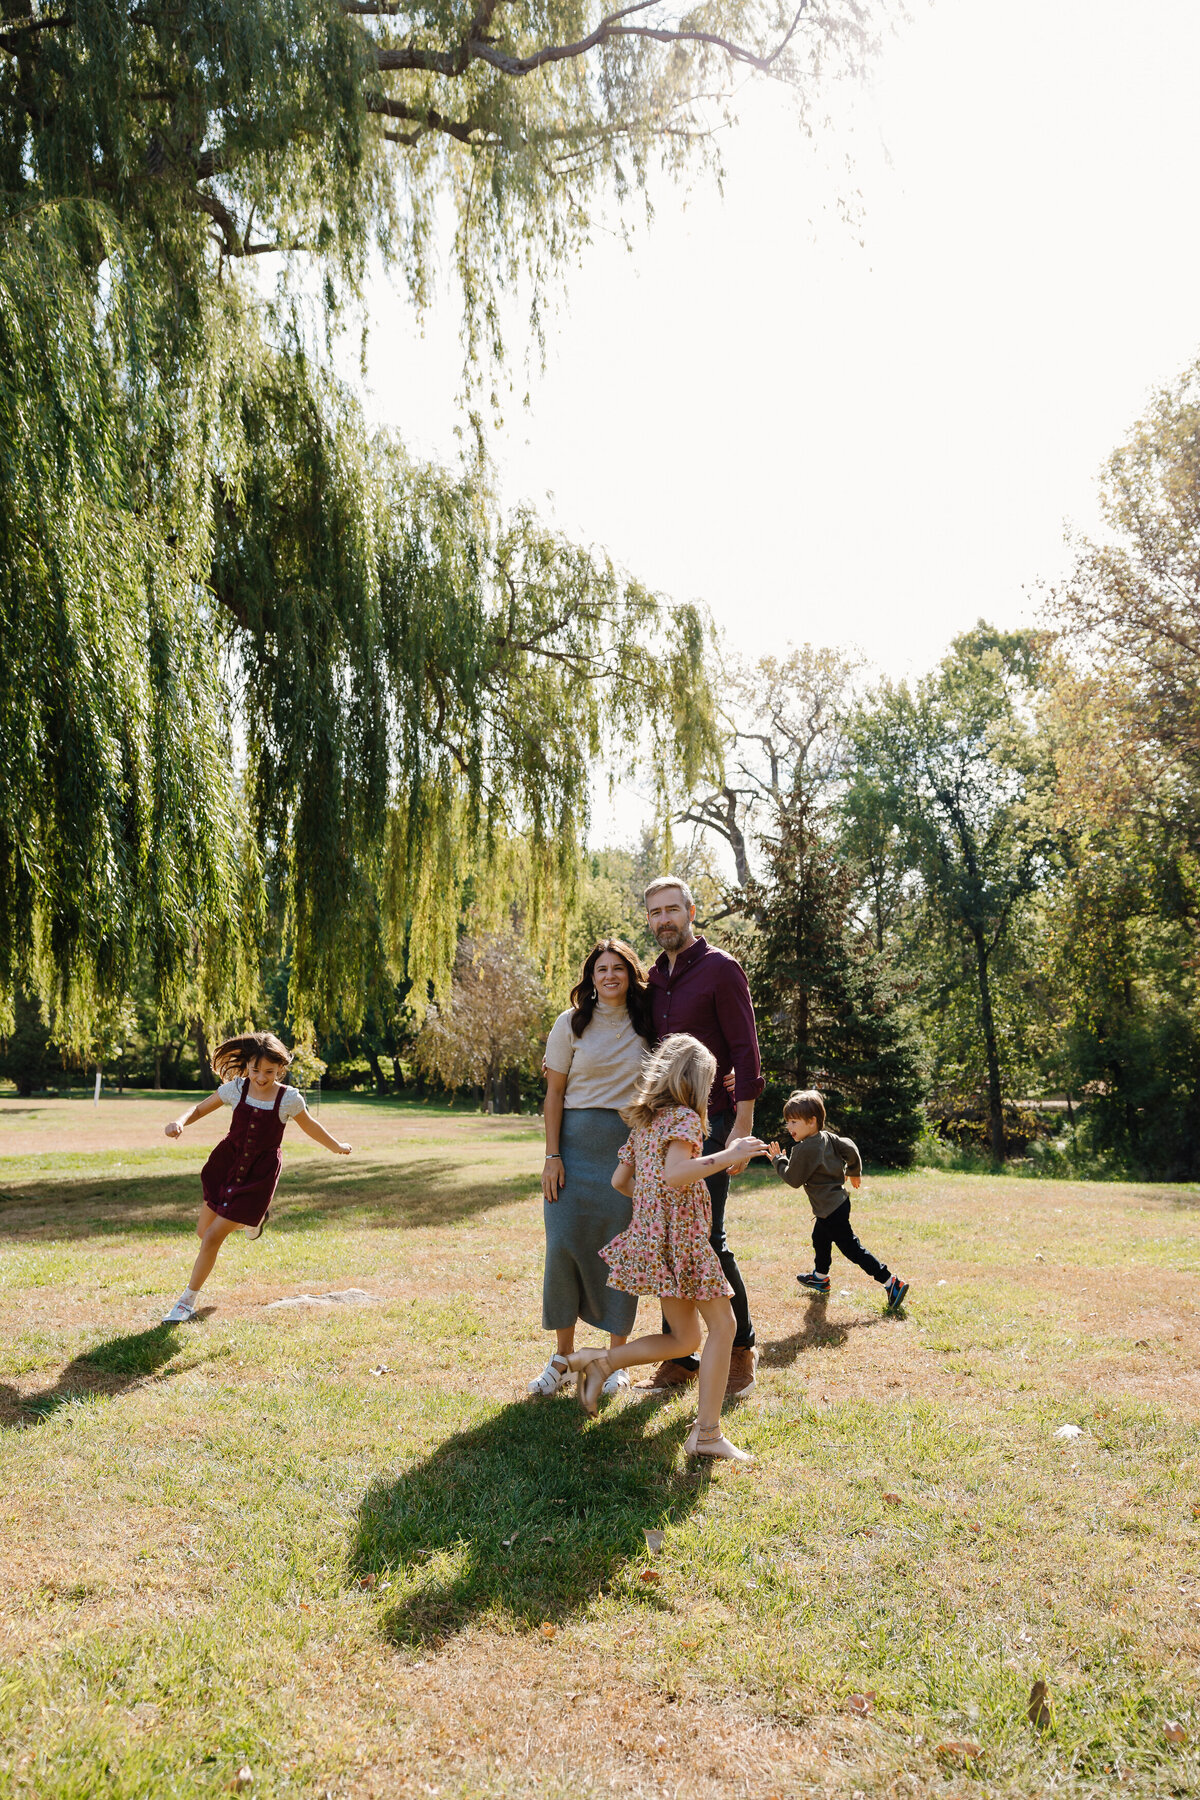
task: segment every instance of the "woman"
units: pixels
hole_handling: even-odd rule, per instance
[[[610,1289],[599,1249],[631,1224],[631,1201],[610,1186],[619,1149],[629,1135],[618,1110],[632,1102],[643,1058],[654,1041],[645,970],[636,952],[625,941],[609,938],[596,943],[571,994],[572,1006],[557,1017],[548,1037],[544,1059],[547,1084],[544,1112],[546,1151],[542,1182],[546,1241],[542,1327],[556,1333],[556,1349],[542,1373],[529,1383],[530,1394],[552,1395],[571,1377],[567,1362],[579,1320],[609,1333],[611,1346],[626,1343],[636,1315],[637,1296]],[[604,1394],[629,1385],[623,1369],[605,1381]]]

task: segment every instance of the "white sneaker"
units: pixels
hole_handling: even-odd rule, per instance
[[[631,1385],[628,1374],[624,1368],[620,1368],[612,1373],[603,1384],[601,1391],[601,1395],[613,1396],[623,1390],[629,1390]]]
[[[532,1395],[552,1396],[566,1383],[574,1378],[562,1358],[552,1357],[539,1376],[528,1382],[528,1392]],[[563,1365],[560,1369],[558,1365],[561,1360]]]
[[[162,1323],[180,1323],[189,1321],[194,1317],[196,1309],[181,1298],[163,1318]]]

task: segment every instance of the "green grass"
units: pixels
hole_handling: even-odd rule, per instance
[[[1200,1330],[1200,1217],[1191,1191],[924,1172],[870,1181],[854,1204],[859,1233],[914,1283],[906,1317],[884,1317],[876,1288],[838,1262],[828,1306],[798,1297],[792,1273],[807,1264],[805,1210],[766,1174],[739,1181],[730,1213],[764,1350],[755,1397],[728,1411],[726,1429],[758,1458],[750,1472],[685,1463],[688,1399],[617,1402],[589,1423],[569,1397],[530,1405],[519,1396],[543,1360],[536,1125],[360,1099],[325,1106],[326,1123],[357,1143],[349,1163],[299,1153],[289,1138],[276,1219],[261,1244],[230,1243],[205,1294],[206,1317],[181,1332],[153,1322],[187,1274],[201,1145],[154,1138],[175,1105],[128,1095],[105,1113],[70,1102],[0,1105],[0,1303],[5,1321],[0,1379],[0,1794],[133,1800],[224,1793],[245,1765],[260,1796],[676,1794],[680,1796],[1186,1794],[1200,1790]],[[371,1306],[265,1310],[277,1296],[356,1286],[377,1296]],[[1028,1692],[1039,1677],[1051,1690],[1051,1728],[1029,1725]]]

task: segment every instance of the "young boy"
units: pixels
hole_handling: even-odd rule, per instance
[[[771,1142],[769,1153],[779,1175],[793,1187],[804,1187],[815,1217],[812,1238],[814,1250],[814,1272],[796,1276],[801,1286],[825,1298],[830,1290],[831,1245],[836,1244],[844,1256],[885,1287],[888,1311],[899,1310],[910,1287],[861,1245],[850,1224],[850,1198],[845,1187],[847,1169],[851,1186],[857,1191],[861,1183],[862,1161],[854,1141],[825,1130],[826,1111],[822,1095],[816,1090],[795,1091],[784,1105],[784,1123],[794,1143],[789,1157],[782,1154],[778,1142]]]

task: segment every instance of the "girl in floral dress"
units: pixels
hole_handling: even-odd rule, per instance
[[[644,1336],[608,1349],[585,1349],[568,1356],[570,1370],[582,1374],[577,1390],[585,1410],[594,1415],[603,1383],[616,1370],[695,1352],[701,1343],[701,1319],[708,1331],[699,1369],[697,1418],[684,1452],[746,1462],[752,1459],[723,1436],[720,1419],[735,1328],[729,1286],[710,1242],[711,1204],[704,1177],[768,1151],[757,1137],[740,1138],[708,1157],[700,1154],[707,1129],[706,1102],[716,1071],[716,1059],[696,1038],[674,1033],[646,1060],[632,1104],[621,1112],[632,1133],[618,1152],[619,1164],[611,1185],[633,1198],[632,1224],[599,1252],[609,1267],[608,1284],[623,1292],[658,1296],[671,1332]]]

